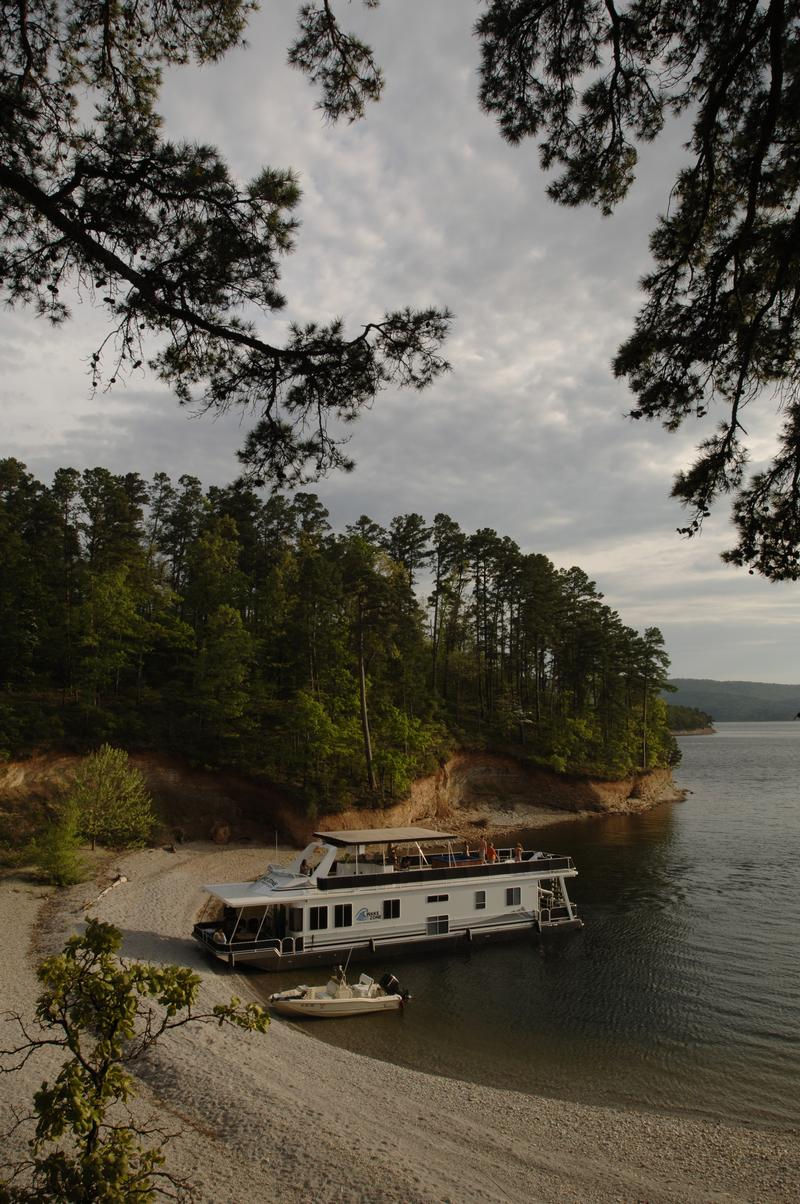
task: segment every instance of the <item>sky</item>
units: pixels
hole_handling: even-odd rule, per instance
[[[456,318],[445,350],[454,370],[422,393],[384,391],[351,430],[354,473],[334,475],[314,486],[338,530],[364,513],[383,525],[401,513],[450,514],[466,532],[489,526],[562,567],[578,565],[594,579],[609,605],[633,628],[658,627],[664,634],[674,676],[800,683],[800,586],[768,582],[720,562],[719,553],[734,542],[724,500],[698,539],[678,536],[686,514],[669,496],[673,475],[692,461],[694,447],[712,428],[695,423],[675,434],[625,417],[633,398],[610,370],[611,357],[630,331],[642,297],[637,283],[649,266],[648,234],[668,202],[670,184],[684,156],[679,128],[642,153],[637,184],[613,217],[555,206],[547,197],[534,142],[509,148],[477,103],[478,45],[470,31],[478,9],[462,0],[385,0],[379,11],[341,4],[342,21],[370,41],[387,79],[383,98],[360,123],[331,126],[322,119],[311,84],[284,61],[294,32],[295,4],[264,3],[251,20],[247,45],[209,68],[182,68],[166,75],[161,105],[167,137],[215,143],[242,181],[266,166],[295,168],[303,191],[296,248],[281,270],[287,310],[260,325],[269,341],[283,337],[288,322],[344,318],[348,332],[402,306],[449,306]],[[59,466],[198,476],[205,485],[230,483],[241,470],[236,458],[252,414],[189,415],[151,375],[139,371],[109,392],[91,396],[87,358],[104,337],[103,314],[76,296],[71,322],[55,329],[21,310],[0,313],[0,454],[15,456],[45,482]],[[769,397],[751,408],[746,417],[755,466],[769,455],[778,417]]]

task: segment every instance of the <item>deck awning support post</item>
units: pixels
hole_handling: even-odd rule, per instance
[[[264,907],[261,920],[255,937],[255,941],[257,942],[260,936],[263,926],[265,920],[269,909],[268,907]]]

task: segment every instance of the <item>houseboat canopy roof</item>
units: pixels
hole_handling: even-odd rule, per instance
[[[339,847],[393,843],[452,840],[457,838],[454,834],[439,832],[419,827],[400,827],[394,828],[313,832],[314,837],[328,844]]]
[[[304,902],[317,897],[316,886],[309,886],[308,878],[298,878],[293,882],[289,879],[289,888],[281,891],[275,889],[274,881],[265,877],[255,881],[239,883],[207,884],[203,885],[203,890],[221,900],[226,906],[238,908],[264,905],[268,903],[278,903],[292,905],[297,902]]]

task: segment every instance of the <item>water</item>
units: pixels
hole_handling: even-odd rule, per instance
[[[664,805],[644,814],[561,824],[531,835],[522,843],[572,855],[581,874],[569,886],[587,926],[583,932],[543,948],[523,942],[485,947],[470,953],[397,960],[390,967],[415,997],[403,1013],[314,1025],[313,1036],[389,1061],[437,1073],[555,1097],[697,1115],[760,1125],[791,1128],[800,1124],[800,778],[800,723],[720,724],[716,736],[681,737],[683,759],[675,780],[692,792],[685,803]]]

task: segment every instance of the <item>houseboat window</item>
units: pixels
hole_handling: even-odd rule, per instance
[[[340,904],[334,906],[334,926],[337,928],[348,927],[352,926],[352,904]]]
[[[448,934],[449,930],[449,916],[445,915],[443,916],[434,916],[428,917],[427,924],[427,931],[428,935]]]
[[[309,926],[312,931],[324,929],[328,927],[328,906],[318,906],[316,907],[311,907],[309,911]]]
[[[486,909],[486,890],[475,891],[475,898],[474,905],[476,910]]]
[[[303,932],[303,912],[301,908],[291,907],[289,911],[288,928],[294,932]]]
[[[399,918],[400,912],[400,899],[385,899],[383,902],[383,919],[392,919]]]
[[[521,887],[506,888],[506,905],[509,906],[519,905],[521,900]]]
[[[439,894],[437,895],[433,895],[427,896],[427,903],[436,903],[450,900],[448,894]]]

